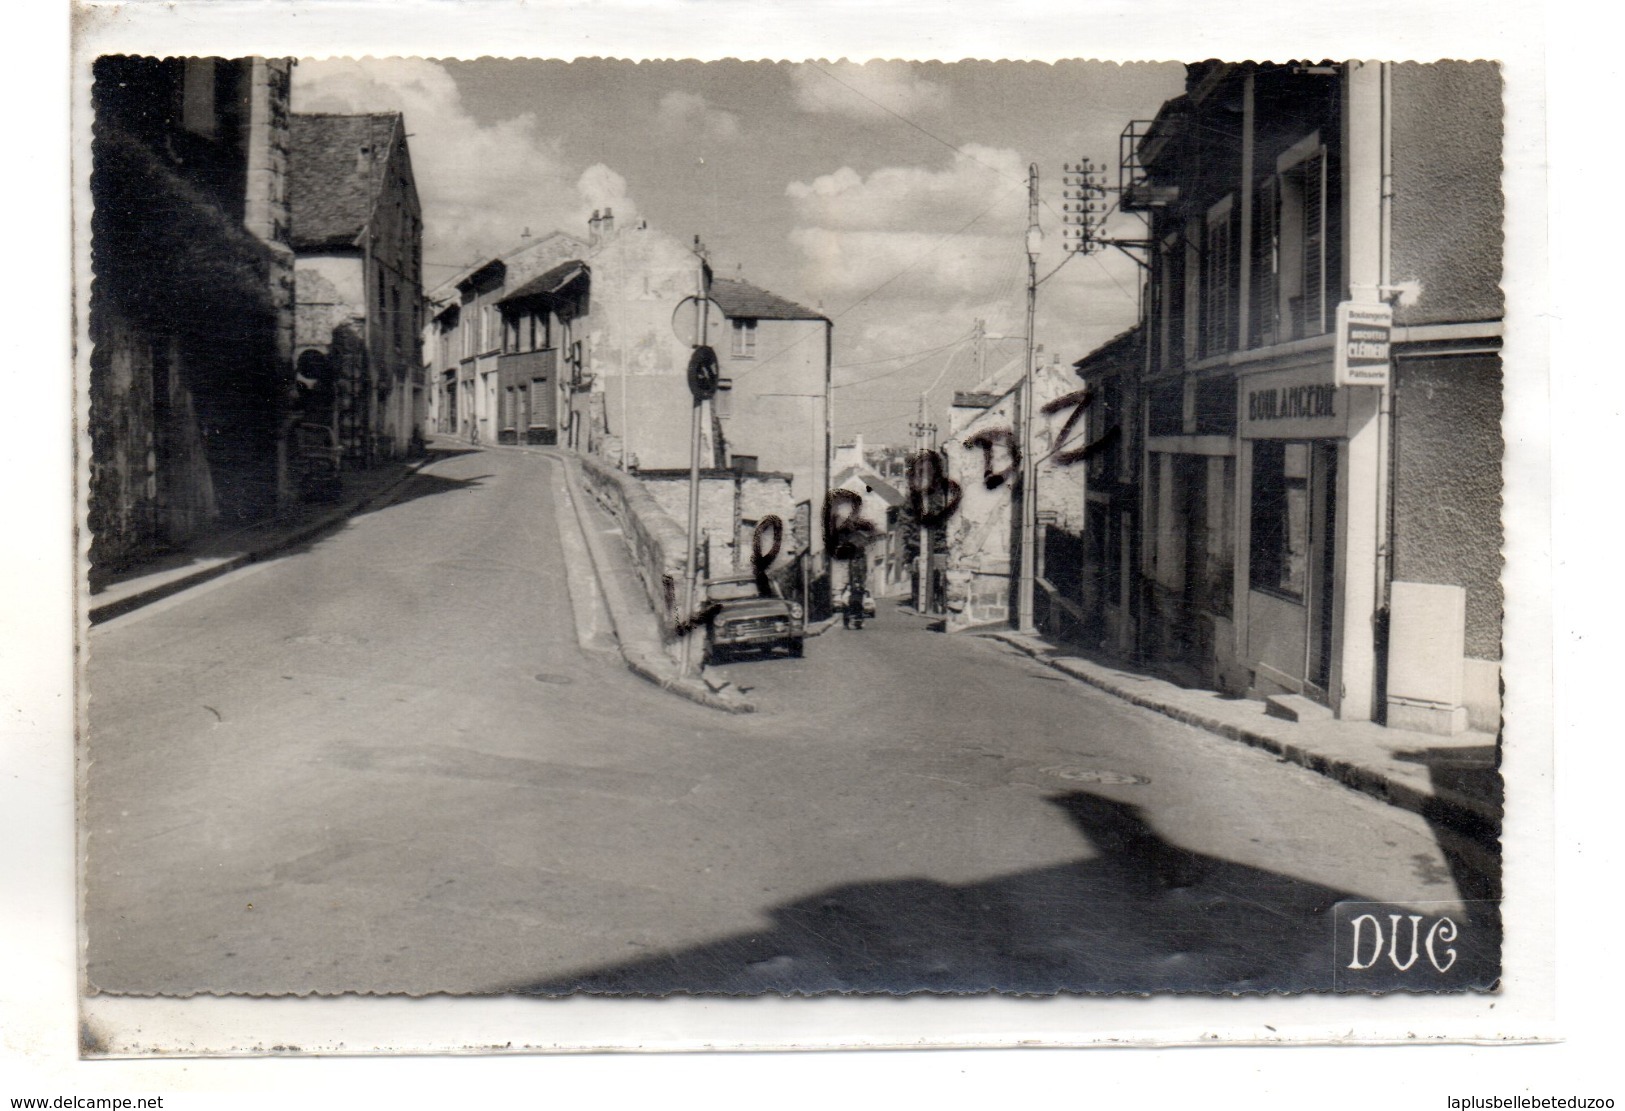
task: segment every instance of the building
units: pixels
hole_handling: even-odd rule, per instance
[[[945,587],[948,631],[1010,621],[1015,615],[1020,556],[1020,412],[1025,376],[1023,355],[993,372],[973,390],[955,392],[950,412],[949,435],[942,450],[948,477],[960,490],[959,508],[945,523],[948,550]],[[1032,446],[1037,458],[1038,517],[1042,528],[1075,533],[1080,529],[1085,484],[1082,470],[1061,458],[1064,449],[1078,437],[1068,431],[1066,445],[1060,440],[1073,411],[1071,407],[1050,408],[1077,391],[1077,382],[1058,361],[1035,368]]]
[[[1493,63],[1282,65],[1200,64],[1189,67],[1186,92],[1125,132],[1123,209],[1146,214],[1150,225],[1142,425],[1139,650],[1200,685],[1321,702],[1339,717],[1445,732],[1498,726],[1500,639],[1501,80]],[[1371,375],[1350,385],[1338,379],[1339,321],[1346,305],[1392,323],[1347,352],[1372,362]]]
[[[1134,655],[1139,605],[1140,472],[1143,456],[1143,440],[1138,412],[1144,358],[1143,329],[1139,325],[1117,336],[1072,365],[1088,394],[1083,420],[1086,457],[1078,461],[1085,479],[1084,517],[1075,560],[1052,551],[1044,555],[1050,578],[1067,596],[1077,598],[1080,610],[1072,634],[1086,643],[1124,657]]]
[[[834,488],[827,462],[832,454],[827,406],[833,324],[825,316],[737,278],[709,278],[709,292],[726,320],[726,336],[711,339],[719,357],[721,385],[714,405],[725,465],[791,474],[793,499],[820,508],[827,490]]]
[[[331,426],[352,466],[403,455],[423,430],[417,423],[426,406],[423,356],[422,219],[403,118],[399,113],[293,115],[291,122],[290,189],[299,324],[297,357],[302,380],[320,382],[301,415],[304,422]]]
[[[719,526],[717,512],[702,512],[717,566],[732,566],[749,545],[738,538],[759,520],[777,515],[785,527],[781,558],[810,561],[799,580],[823,580],[810,570],[823,550],[818,521],[828,480],[827,390],[831,324],[824,316],[738,279],[718,279],[693,248],[638,221],[618,227],[612,210],[594,211],[585,241],[559,231],[473,267],[430,296],[434,314],[426,336],[429,376],[436,384],[437,430],[488,443],[559,444],[663,484],[690,468],[693,409],[687,371],[699,334],[698,292],[709,294],[704,339],[718,357],[720,389],[701,414],[701,465],[707,476],[708,506],[732,504],[737,511],[729,528]],[[762,477],[733,482],[733,474]]]
[[[89,424],[91,447],[88,512],[92,586],[144,558],[222,528],[236,527],[272,512],[289,494],[286,448],[292,386],[293,274],[287,189],[290,61],[274,59],[157,58],[106,56],[93,66],[92,282],[87,309],[90,339]]]
[[[831,490],[845,490],[859,499],[853,503],[856,515],[874,527],[864,548],[866,590],[876,597],[892,597],[908,592],[911,587],[910,565],[905,552],[904,520],[907,507],[906,481],[883,476],[875,466],[859,434],[852,443],[837,445],[833,455],[834,469]],[[847,571],[837,566],[834,572],[834,597],[841,598],[846,587]]]

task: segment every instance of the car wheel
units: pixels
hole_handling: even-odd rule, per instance
[[[794,637],[787,640],[787,646],[790,657],[801,658],[804,654],[804,642],[802,638]]]

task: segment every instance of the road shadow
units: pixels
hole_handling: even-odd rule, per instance
[[[1332,990],[1336,986],[1333,949],[1334,906],[1361,896],[1171,845],[1156,834],[1137,807],[1085,791],[1050,796],[1094,851],[1078,860],[959,886],[916,878],[836,887],[768,910],[772,927],[654,956],[521,985],[508,990],[547,995],[585,993],[610,995],[888,993],[1005,993],[1292,992]],[[1488,987],[1497,973],[1492,969],[1478,975]]]
[[[1489,815],[1444,805],[1423,805],[1423,815],[1434,830],[1458,888],[1465,897],[1498,904],[1501,897],[1501,819],[1504,795],[1500,748],[1495,744],[1464,746],[1443,746],[1393,752],[1395,759],[1426,766],[1434,796],[1464,796],[1488,804]]]

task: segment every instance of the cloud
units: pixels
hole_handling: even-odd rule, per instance
[[[785,189],[800,224],[790,234],[790,243],[801,255],[803,280],[810,289],[839,303],[881,289],[887,301],[958,303],[984,296],[988,285],[1001,286],[1018,259],[1025,210],[1023,169],[1015,152],[971,145],[957,153],[946,167],[889,166],[864,176],[847,166],[808,182],[793,182]]]
[[[593,210],[611,209],[617,219],[624,222],[637,214],[637,206],[627,190],[627,184],[624,177],[603,163],[598,163],[589,167],[580,175],[575,188],[585,207],[589,207]]]
[[[737,138],[739,131],[739,118],[735,113],[710,106],[705,97],[694,93],[673,90],[662,96],[656,115],[656,122],[660,134],[673,140],[727,143]]]
[[[601,164],[580,172],[562,157],[558,138],[545,134],[534,112],[483,124],[468,111],[453,77],[438,63],[418,59],[302,60],[295,70],[292,104],[296,112],[400,111],[404,114],[410,153],[425,220],[425,284],[431,288],[456,272],[451,268],[516,247],[525,228],[539,235],[557,228],[584,236],[590,210],[612,204],[618,217],[637,211],[620,174]]]
[[[912,119],[941,112],[948,107],[950,96],[945,87],[918,76],[909,63],[891,61],[872,61],[867,63],[801,64],[790,70],[797,108],[807,112],[839,115],[861,120],[884,120],[893,118],[893,113]]]
[[[853,229],[939,228],[950,230],[967,222],[1025,183],[1025,167],[1016,151],[970,144],[955,152],[952,163],[941,170],[918,166],[882,167],[865,178],[848,166],[805,183],[792,181],[786,190],[800,218],[825,227]]]
[[[805,291],[825,300],[836,319],[836,363],[900,357],[898,362],[851,370],[837,379],[856,383],[843,392],[849,420],[868,419],[876,429],[897,423],[881,400],[918,393],[942,375],[932,403],[975,385],[979,375],[967,346],[950,366],[947,353],[931,355],[914,367],[905,355],[946,344],[969,333],[978,318],[993,335],[1022,335],[1025,317],[1027,200],[1025,163],[1013,150],[967,145],[946,166],[884,166],[864,175],[847,166],[805,182],[792,182],[786,190],[799,224],[789,235]],[[1046,234],[1038,265],[1039,277],[1048,276],[1038,295],[1036,333],[1047,363],[1057,353],[1068,363],[1130,325],[1135,318],[1139,276],[1134,263],[1117,255],[1066,259],[1060,231],[1058,182],[1049,182],[1040,218]],[[1021,343],[1002,340],[988,343],[985,368],[990,374],[1023,349]]]

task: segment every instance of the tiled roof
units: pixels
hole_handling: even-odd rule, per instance
[[[369,218],[400,117],[399,113],[351,115],[295,113],[290,116],[289,198],[292,215],[292,244],[296,250],[315,250],[352,246]]]
[[[867,467],[848,466],[838,473],[833,483],[836,488],[850,488],[847,483],[854,480],[861,482],[866,488],[866,492],[875,494],[886,506],[894,508],[902,505],[906,499],[902,493],[893,485],[880,477]]]
[[[524,298],[553,293],[574,277],[576,273],[587,270],[584,264],[578,260],[569,260],[555,266],[524,283],[512,292],[501,298],[501,304]]]
[[[1110,363],[1121,361],[1134,356],[1141,338],[1141,326],[1136,324],[1095,349],[1071,364],[1080,376],[1087,375],[1089,371],[1098,369]]]
[[[796,320],[820,320],[827,319],[823,314],[806,308],[741,280],[714,278],[711,284],[711,294],[728,318]]]

